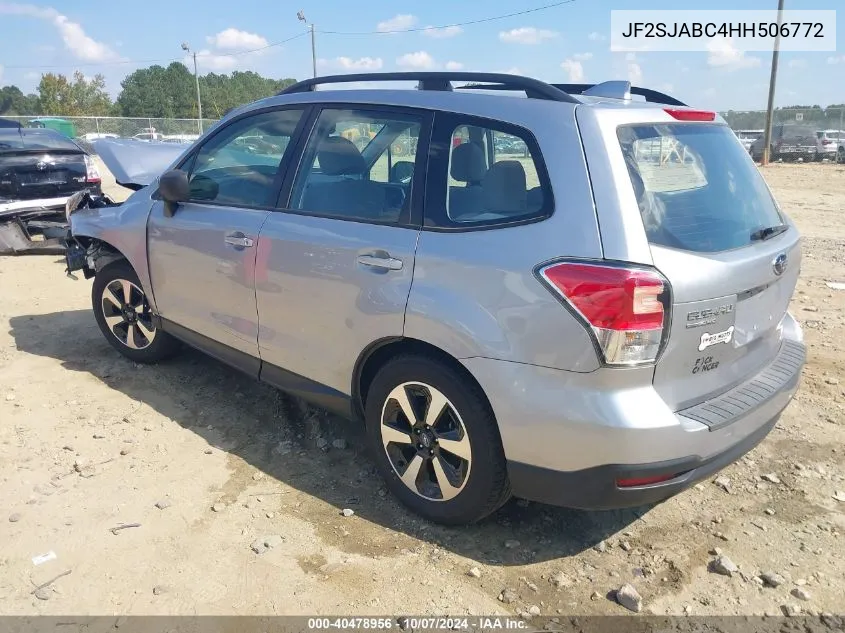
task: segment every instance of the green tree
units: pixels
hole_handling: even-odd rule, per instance
[[[15,85],[9,85],[0,88],[0,115],[34,115],[39,114],[40,105],[37,95],[32,94],[26,95]]]
[[[82,72],[76,71],[71,82],[62,74],[49,73],[42,75],[38,88],[40,106],[43,114],[63,116],[102,116],[108,114],[111,108],[111,101],[105,89],[105,78],[99,74],[90,79],[86,79]]]

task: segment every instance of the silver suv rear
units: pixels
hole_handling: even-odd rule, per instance
[[[103,157],[129,152],[129,160],[111,166],[121,183],[140,189],[119,207],[72,210],[67,267],[93,278],[93,313],[108,342],[133,361],[154,362],[171,355],[181,340],[263,380],[340,414],[364,420],[376,464],[393,492],[413,510],[437,522],[458,523],[479,520],[514,496],[580,508],[613,508],[661,501],[732,462],[764,439],[796,390],[805,352],[800,328],[787,311],[800,268],[799,232],[781,210],[739,140],[713,112],[694,110],[665,95],[617,81],[594,86],[549,84],[518,76],[457,72],[343,76],[309,80],[231,113],[165,169],[162,148],[98,141]],[[417,90],[314,90],[317,85],[376,80],[419,82]]]

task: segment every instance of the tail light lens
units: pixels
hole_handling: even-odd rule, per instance
[[[832,141],[827,139],[823,139],[820,143],[824,146],[830,145],[833,143]]]
[[[714,111],[709,111],[689,109],[680,109],[668,108],[663,110],[677,120],[684,121],[714,121],[716,114]]]
[[[656,271],[651,270],[572,262],[560,262],[541,269],[540,274],[547,282],[589,326],[602,352],[606,365],[627,366],[653,362],[657,359],[664,341],[664,331],[668,324],[668,282]]]
[[[86,183],[101,183],[101,177],[95,162],[89,155],[85,155],[84,160],[86,167]]]

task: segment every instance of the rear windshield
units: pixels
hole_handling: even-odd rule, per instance
[[[10,129],[0,129],[0,151],[7,150],[42,150],[81,151],[79,147],[72,141],[59,133],[45,130],[27,129]]]
[[[650,243],[694,252],[714,252],[744,247],[752,242],[752,233],[761,229],[783,224],[771,195],[759,172],[729,128],[721,125],[681,124],[620,126],[617,132]]]

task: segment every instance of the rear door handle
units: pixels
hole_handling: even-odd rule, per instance
[[[400,259],[394,258],[387,255],[360,255],[356,258],[359,264],[370,267],[394,271],[402,270],[403,266],[403,261]]]
[[[235,232],[226,235],[224,239],[225,243],[240,249],[254,246],[254,241],[250,238],[246,236],[241,232]]]

